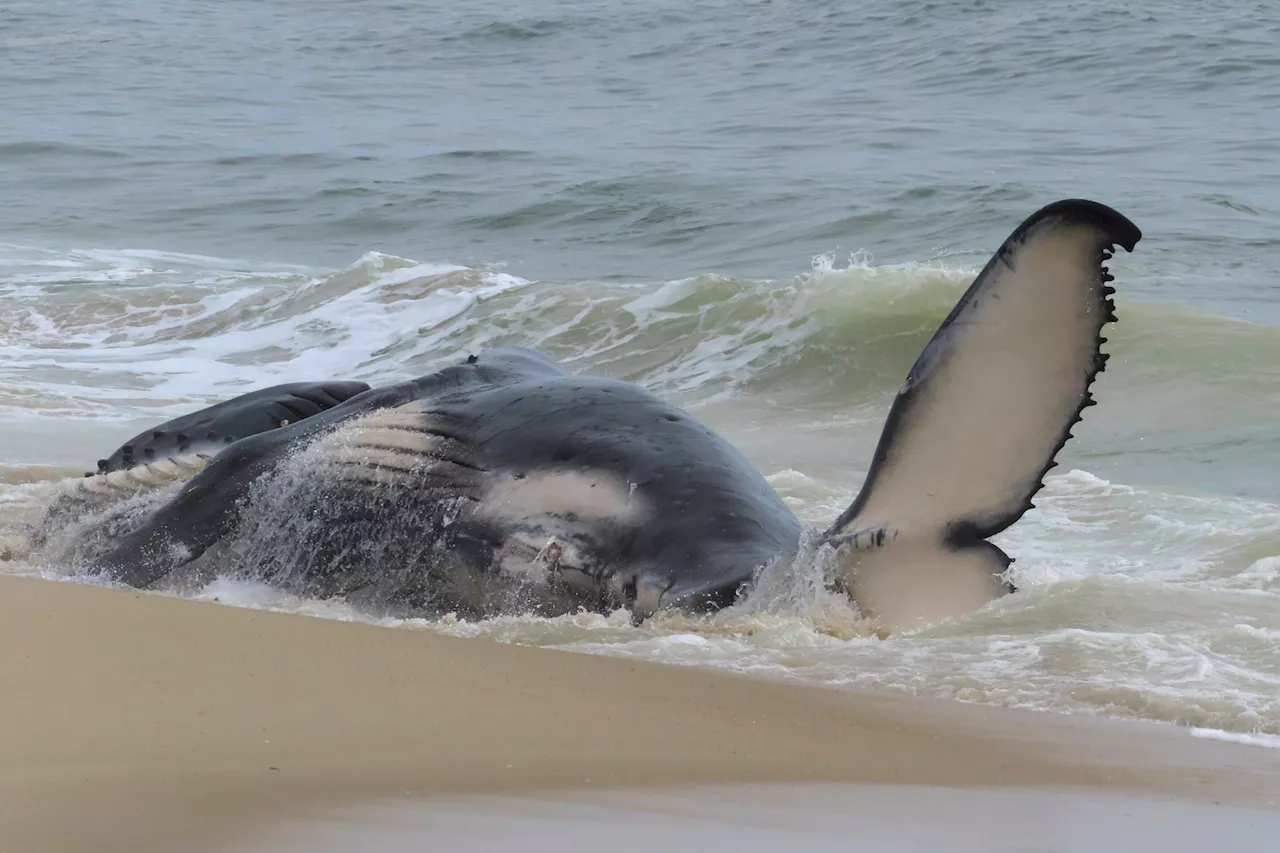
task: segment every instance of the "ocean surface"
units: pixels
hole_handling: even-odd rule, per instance
[[[244,391],[285,381],[339,377],[385,383],[425,373],[468,352],[506,343],[538,347],[575,368],[636,381],[681,404],[740,446],[805,521],[824,527],[857,493],[888,405],[920,349],[1000,241],[1032,210],[1061,197],[1087,196],[1119,208],[1146,232],[1136,252],[1113,260],[1119,321],[1106,331],[1111,362],[1035,508],[996,541],[1012,555],[1019,593],[962,618],[884,640],[868,634],[846,601],[823,591],[814,566],[780,567],[743,603],[709,620],[664,616],[634,628],[624,615],[393,623],[415,629],[1020,707],[1168,721],[1261,744],[1280,743],[1280,92],[1280,18],[1267,3],[954,2],[797,0],[591,0],[449,3],[193,0],[170,3],[11,0],[0,5],[0,545],[0,571],[70,576],[23,550],[21,531],[64,476],[77,476],[145,426]],[[229,603],[389,622],[339,601],[302,601],[258,584],[220,578],[197,595]]]

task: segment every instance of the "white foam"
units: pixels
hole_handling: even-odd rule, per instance
[[[1269,748],[1280,749],[1280,735],[1257,733],[1244,733],[1194,727],[1189,730],[1193,737],[1226,741]]]
[[[377,283],[381,286],[389,286],[407,283],[419,279],[442,275],[452,272],[465,271],[466,267],[444,264],[414,264],[414,265],[393,270],[379,275]],[[360,260],[364,262],[371,258],[369,254]]]
[[[811,261],[811,277],[819,281],[852,273],[858,273],[858,280],[873,279],[882,275],[897,274],[895,284],[900,289],[914,289],[911,285],[917,285],[930,278],[943,278],[956,282],[967,283],[977,276],[979,269],[945,264],[940,259],[924,263],[911,261],[892,264],[876,264],[872,253],[864,247],[848,254],[843,266],[838,262],[834,253],[824,253],[813,257]],[[905,278],[910,284],[905,288],[900,287],[904,279],[900,273],[911,273],[924,274]]]
[[[15,385],[34,372],[41,376],[40,393],[73,397],[85,395],[84,383],[92,385],[91,415],[101,416],[101,403],[136,398],[139,379],[147,384],[147,396],[178,406],[298,378],[357,378],[384,351],[403,346],[418,350],[414,337],[435,329],[492,296],[528,285],[529,281],[507,273],[479,271],[452,264],[410,262],[371,252],[350,268],[334,274],[317,275],[294,265],[250,265],[240,261],[144,250],[78,250],[60,258],[61,271],[24,273],[18,286],[37,298],[48,283],[130,282],[130,291],[111,290],[93,298],[100,311],[89,317],[80,301],[66,307],[54,296],[32,301],[25,321],[0,348],[0,375]],[[218,330],[212,334],[191,334],[197,322]],[[403,294],[395,289],[420,280],[424,287]],[[432,279],[462,274],[446,286],[433,286]],[[173,263],[172,269],[138,265],[144,261]],[[241,365],[247,356],[255,363],[249,372]],[[380,364],[379,379],[387,382],[386,367]],[[86,374],[102,377],[89,383],[79,377]],[[63,408],[60,415],[85,414]]]

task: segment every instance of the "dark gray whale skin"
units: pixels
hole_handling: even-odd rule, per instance
[[[369,389],[368,383],[353,381],[326,381],[289,383],[257,390],[171,420],[146,430],[130,439],[108,457],[98,461],[96,473],[100,474],[127,469],[154,459],[199,452],[215,454],[234,441],[299,421],[336,406],[353,396]]]
[[[361,392],[293,423],[246,436],[223,448],[182,490],[92,563],[91,571],[143,588],[196,561],[212,572],[245,572],[307,593],[357,595],[426,614],[452,611],[467,615],[629,608],[637,620],[664,608],[703,613],[731,605],[764,567],[797,555],[804,527],[762,476],[733,446],[687,413],[633,383],[569,373],[545,355],[518,347],[484,352],[417,379]],[[1097,202],[1069,198],[1030,215],[1001,245],[926,346],[892,405],[866,480],[853,504],[820,537],[837,553],[837,583],[867,612],[904,627],[969,609],[1013,591],[1004,576],[1011,559],[986,539],[1020,519],[1091,398],[1089,387],[1105,364],[1100,329],[1114,318],[1107,261],[1117,244],[1132,252],[1142,233],[1126,217]],[[249,412],[255,404],[242,398],[222,405]]]
[[[369,413],[422,402],[421,429],[439,443],[434,453],[451,461],[414,472],[413,497],[363,518],[378,499],[376,491],[334,480],[307,494],[346,531],[332,539],[381,540],[405,518],[438,520],[432,508],[446,506],[463,516],[452,524],[395,533],[419,539],[417,572],[428,578],[442,567],[478,576],[490,572],[512,527],[540,524],[539,519],[484,520],[472,508],[481,501],[486,479],[520,480],[546,472],[573,473],[622,485],[655,509],[633,524],[609,514],[588,520],[568,514],[556,519],[585,553],[583,566],[558,566],[565,587],[552,596],[570,606],[670,606],[700,611],[726,606],[760,566],[796,549],[802,526],[761,475],[736,448],[689,415],[638,386],[616,380],[571,374],[547,357],[528,349],[496,349],[419,379],[363,392],[335,407],[287,426],[249,436],[227,447],[171,501],[97,563],[96,570],[132,586],[145,588],[235,530],[252,485],[298,447]],[[479,610],[483,603],[449,599],[434,601],[431,609]],[[378,572],[372,565],[342,568],[344,592],[353,585],[351,578]],[[328,554],[344,548],[337,541],[299,544]]]
[[[49,534],[85,516],[117,504],[138,493],[159,489],[190,477],[227,446],[240,439],[288,425],[330,409],[370,387],[362,381],[296,382],[260,389],[153,426],[128,440],[108,457],[98,460],[96,471],[86,472],[81,480],[66,483],[45,509],[44,517],[30,529],[31,545],[43,548]],[[107,532],[100,523],[98,533]]]

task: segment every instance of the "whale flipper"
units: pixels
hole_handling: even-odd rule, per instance
[[[968,610],[1011,590],[999,577],[1011,561],[999,548],[985,541],[1022,517],[1084,408],[1094,403],[1088,389],[1108,358],[1100,352],[1102,327],[1115,319],[1106,263],[1117,243],[1132,252],[1142,234],[1135,225],[1113,209],[1087,200],[1065,200],[1046,206],[1026,219],[1001,245],[923,350],[891,407],[867,477],[857,498],[825,534],[842,555],[840,581],[863,608],[899,629]]]

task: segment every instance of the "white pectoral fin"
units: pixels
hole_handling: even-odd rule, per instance
[[[910,571],[911,583],[894,581],[885,588],[942,582],[943,566],[954,565],[958,574],[1003,562],[975,545],[1013,524],[1027,509],[1084,408],[1092,404],[1089,387],[1105,364],[1100,330],[1114,318],[1109,273],[1104,265],[1117,243],[1131,252],[1142,235],[1128,219],[1110,208],[1092,201],[1066,200],[1043,207],[1020,225],[992,257],[923,350],[889,412],[868,476],[856,500],[828,531],[828,537],[890,527],[904,535],[874,552],[857,551],[860,565],[889,561],[899,552],[904,570],[912,561],[907,551],[933,568]],[[992,583],[988,599],[1003,593],[1004,584]],[[916,593],[922,601],[936,597],[923,588]],[[970,600],[957,591],[954,600]]]
[[[866,618],[891,631],[905,631],[972,611],[1012,590],[1002,577],[1011,560],[1000,548],[982,539],[962,545],[953,545],[937,540],[901,537],[879,546],[856,547],[850,536],[833,538],[840,570],[840,582]]]

